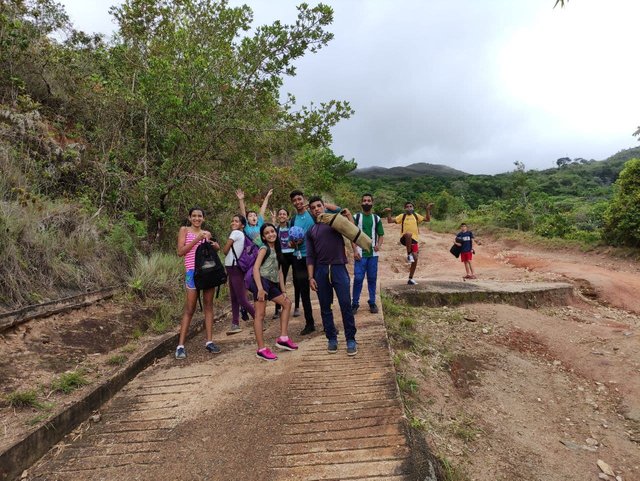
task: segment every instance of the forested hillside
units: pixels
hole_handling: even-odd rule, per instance
[[[152,0],[128,0],[111,11],[118,25],[113,39],[74,30],[61,6],[52,0],[11,0],[0,3],[0,220],[1,227],[0,270],[0,304],[18,305],[69,290],[85,290],[125,279],[140,249],[147,252],[164,247],[173,248],[178,226],[185,221],[188,208],[199,204],[209,213],[209,229],[226,236],[230,214],[237,210],[236,187],[244,188],[251,208],[273,187],[275,205],[289,205],[287,193],[296,186],[312,192],[330,192],[337,179],[356,166],[331,151],[331,127],[354,113],[347,102],[328,99],[319,105],[298,105],[292,95],[282,103],[280,90],[285,76],[296,74],[296,61],[323,48],[333,37],[327,29],[334,17],[330,6],[300,6],[295,24],[275,24],[254,28],[250,7],[230,7],[226,1],[190,0],[159,2]]]
[[[201,205],[208,214],[208,227],[218,237],[227,235],[230,216],[237,210],[236,188],[245,189],[249,209],[258,207],[265,193],[273,187],[272,206],[289,206],[288,193],[294,188],[335,198],[341,205],[358,208],[363,191],[375,193],[377,207],[391,206],[398,211],[407,198],[419,204],[434,201],[436,219],[468,220],[550,236],[640,246],[636,166],[630,158],[640,157],[640,149],[624,151],[603,162],[559,158],[557,169],[535,172],[518,163],[514,172],[493,176],[472,176],[438,165],[442,175],[421,175],[421,166],[409,166],[410,175],[404,177],[402,168],[393,171],[394,178],[347,176],[357,165],[332,150],[331,128],[354,113],[347,101],[328,99],[318,105],[298,105],[294,96],[281,92],[284,77],[296,74],[296,62],[305,55],[315,54],[331,41],[332,9],[325,5],[299,5],[297,21],[289,25],[278,22],[256,28],[249,6],[231,7],[226,0],[128,0],[111,11],[118,27],[112,39],[75,30],[62,7],[53,0],[9,0],[0,3],[0,279],[0,308],[13,307],[69,293],[125,282],[142,290],[139,253],[173,252],[176,233],[191,206]],[[628,174],[620,175],[626,161]],[[180,265],[173,254],[170,263]]]
[[[633,215],[638,206],[638,200],[633,201],[633,195],[624,196],[616,182],[626,165],[629,170],[628,178],[632,178],[633,164],[629,159],[640,158],[640,146],[622,151],[603,161],[563,158],[557,160],[558,167],[541,171],[527,170],[524,164],[516,162],[513,172],[495,175],[434,175],[378,176],[371,178],[356,171],[349,176],[350,186],[345,192],[370,192],[375,195],[379,212],[388,205],[399,211],[406,200],[411,200],[423,206],[430,202],[435,202],[434,213],[436,219],[464,220],[478,222],[484,225],[531,231],[541,236],[574,239],[593,243],[604,242],[614,245],[640,246],[639,236],[626,233],[636,231],[640,225]],[[626,185],[633,192],[638,192],[637,187]],[[619,226],[622,222],[625,226],[623,235]],[[623,221],[620,216],[633,217]],[[357,205],[358,199],[353,198],[352,203]]]

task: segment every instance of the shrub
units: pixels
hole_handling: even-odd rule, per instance
[[[71,372],[67,372],[63,374],[57,379],[53,381],[51,386],[54,391],[61,392],[68,394],[81,387],[89,384],[89,381],[85,378],[81,372],[77,371],[73,371]]]
[[[6,399],[10,407],[14,407],[18,408],[25,407],[32,407],[39,408],[43,405],[37,400],[37,394],[35,390],[27,390],[23,391],[15,391],[7,395]]]
[[[175,297],[179,290],[184,269],[176,255],[155,252],[148,256],[138,255],[133,271],[129,279],[129,286],[132,291],[142,298]]]

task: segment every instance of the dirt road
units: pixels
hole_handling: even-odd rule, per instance
[[[419,392],[410,396],[413,414],[425,430],[425,436],[435,451],[467,477],[459,479],[548,481],[602,479],[640,480],[640,317],[640,270],[638,264],[598,254],[537,249],[511,242],[496,242],[480,239],[474,264],[478,278],[502,282],[564,281],[573,283],[580,293],[569,306],[526,309],[496,304],[469,304],[455,308],[411,310],[419,320],[416,331],[430,341],[421,358],[408,353],[404,358],[404,375],[417,381]],[[416,276],[419,283],[440,280],[460,281],[465,269],[448,251],[454,236],[427,233]],[[397,243],[397,229],[392,225],[387,234],[384,276],[395,279],[406,278],[405,254]],[[597,463],[607,463],[615,475],[606,475]]]
[[[433,343],[433,358],[414,360],[414,375],[420,379],[421,414],[432,426],[425,433],[434,450],[467,472],[467,480],[537,480],[598,479],[597,460],[605,460],[624,481],[640,479],[639,429],[640,415],[640,344],[638,336],[640,305],[640,265],[599,254],[532,249],[523,245],[480,239],[474,264],[479,278],[503,282],[570,281],[583,293],[570,306],[529,310],[500,305],[475,304],[453,309],[425,310],[422,328]],[[287,469],[278,469],[277,460],[286,461],[283,433],[293,436],[298,421],[282,425],[271,422],[294,390],[304,388],[299,379],[309,374],[301,366],[298,353],[284,353],[274,369],[248,360],[254,346],[249,326],[239,336],[225,337],[226,325],[216,324],[215,332],[227,354],[209,360],[202,351],[200,336],[187,346],[191,355],[186,363],[178,365],[168,356],[155,369],[174,373],[186,383],[157,408],[180,407],[176,416],[157,417],[155,429],[175,434],[161,449],[152,445],[159,437],[141,439],[141,468],[126,472],[130,479],[153,479],[170,468],[172,476],[199,480],[203,462],[210,475],[201,479],[286,479]],[[460,280],[465,270],[448,252],[453,236],[425,232],[416,277],[419,282]],[[387,234],[379,272],[381,283],[406,279],[408,269],[398,242],[399,228],[384,224]],[[55,479],[46,473],[66,451],[85,449],[82,456],[121,456],[108,451],[108,442],[92,446],[81,445],[91,427],[88,423],[74,434],[80,447],[62,445],[29,474],[41,479]],[[380,432],[370,439],[381,467],[403,457],[398,426],[377,425]],[[300,346],[313,352],[323,362],[322,334],[318,333]],[[324,414],[312,404],[284,415],[309,416],[319,422]],[[199,372],[191,384],[188,372],[202,364],[210,378]],[[396,408],[384,402],[366,406],[391,412]],[[302,465],[309,465],[304,449],[293,453]],[[65,477],[57,479],[92,479],[89,472]],[[295,341],[301,325],[298,318],[291,323]],[[251,386],[270,386],[266,398]],[[4,352],[11,352],[13,339],[4,339]],[[460,314],[455,322],[442,323],[453,312]],[[328,471],[317,479],[338,479]],[[322,367],[329,370],[342,365],[342,361]],[[337,383],[328,389],[345,389],[345,384]],[[377,447],[374,439],[389,439]],[[372,378],[372,387],[385,382]]]

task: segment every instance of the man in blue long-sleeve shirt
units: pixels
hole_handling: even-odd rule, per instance
[[[338,344],[337,333],[333,317],[332,307],[334,290],[338,300],[342,317],[347,347],[347,354],[351,356],[357,354],[356,332],[355,319],[351,308],[350,279],[346,267],[347,261],[344,242],[342,235],[327,224],[319,223],[316,218],[325,211],[325,205],[320,197],[311,197],[309,201],[309,210],[316,222],[307,232],[306,236],[307,254],[307,266],[311,289],[317,292],[319,301],[322,320],[326,336],[328,340],[328,353],[336,353]],[[351,214],[346,208],[340,212],[353,222]]]

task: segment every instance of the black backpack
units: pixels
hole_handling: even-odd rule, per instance
[[[205,241],[198,246],[195,255],[195,265],[194,280],[197,291],[202,291],[217,287],[226,283],[227,279],[226,271],[219,257],[217,252],[210,243]]]

